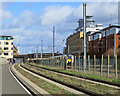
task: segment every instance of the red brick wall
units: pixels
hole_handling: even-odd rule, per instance
[[[114,35],[109,35],[109,36],[101,38],[101,40],[98,39],[96,40],[88,42],[90,43],[90,46],[89,49],[90,47],[89,51],[90,49],[89,53],[90,55],[94,55],[101,56],[103,54],[107,55],[111,52],[109,50],[113,49],[113,53],[114,51]],[[119,41],[120,35],[116,35],[116,47],[117,49],[120,44],[120,39]]]

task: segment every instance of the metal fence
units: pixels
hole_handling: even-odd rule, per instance
[[[83,56],[79,56],[74,58],[74,62],[71,64],[71,68],[68,69],[70,70],[78,71],[91,74],[105,77],[120,79],[120,57],[115,58],[117,59],[111,58],[108,54],[108,57],[104,58],[102,54],[101,58],[97,58],[94,54],[94,57],[92,57],[88,56],[87,58],[86,65],[86,69],[84,66],[84,61]],[[62,69],[66,69],[67,65],[66,58],[62,58],[64,57],[57,59],[50,58],[50,59],[35,60],[34,63],[43,65],[44,66],[54,67],[57,68]]]

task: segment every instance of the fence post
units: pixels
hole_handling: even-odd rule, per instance
[[[102,77],[102,73],[103,65],[103,56],[102,54],[101,66],[101,75]]]
[[[62,69],[62,56],[60,59],[60,66]]]
[[[110,57],[108,53],[108,68],[107,72],[108,72],[107,76],[109,77],[109,61]]]
[[[117,54],[116,56],[116,60],[115,69],[115,73],[116,79],[118,79],[118,75],[117,68]]]
[[[85,63],[84,59],[85,61],[85,56],[83,56],[83,72],[85,72],[85,68],[84,68],[85,66],[84,63],[85,65],[84,61]]]
[[[62,60],[63,58],[62,63],[62,67],[64,70],[64,55],[63,57]]]
[[[80,70],[80,54],[79,56],[79,72]]]
[[[75,71],[76,69],[76,55],[75,57]]]
[[[88,55],[88,73],[90,73],[90,55]]]
[[[73,69],[74,57],[71,63],[71,68],[73,71]]]
[[[67,57],[63,58],[65,59],[64,68],[66,71],[67,67],[67,65],[66,67],[67,63],[67,59],[66,61]]]
[[[95,75],[96,65],[96,55],[94,55],[94,73]]]

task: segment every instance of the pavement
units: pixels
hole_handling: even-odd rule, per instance
[[[22,94],[28,94],[22,87],[14,78],[9,71],[8,66],[9,68],[9,64],[6,64],[2,66],[2,94],[7,94],[8,95],[9,94],[14,94],[14,96],[17,96],[20,94],[24,95]],[[0,70],[1,70],[1,69],[0,68]],[[17,95],[15,95],[15,94],[16,94]],[[4,96],[5,95],[3,95],[3,96]],[[12,96],[13,95],[11,95],[11,96]]]
[[[2,66],[0,66],[0,96],[2,95]]]
[[[48,95],[46,96],[53,96],[48,93],[48,92],[41,88],[39,86],[32,82],[20,73],[14,68],[14,64],[11,68],[12,70],[19,79],[32,91],[39,96],[42,96],[40,95],[44,96]]]

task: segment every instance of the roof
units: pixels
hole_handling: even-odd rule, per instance
[[[18,50],[16,46],[13,45],[13,47],[17,50]]]
[[[113,27],[120,28],[120,25],[109,25],[109,26],[101,30],[104,31],[105,30]]]
[[[90,35],[93,35],[99,33],[101,33],[103,31],[113,27],[120,28],[120,26],[118,25],[112,25],[107,27],[103,29],[102,29],[99,31],[95,32]]]

